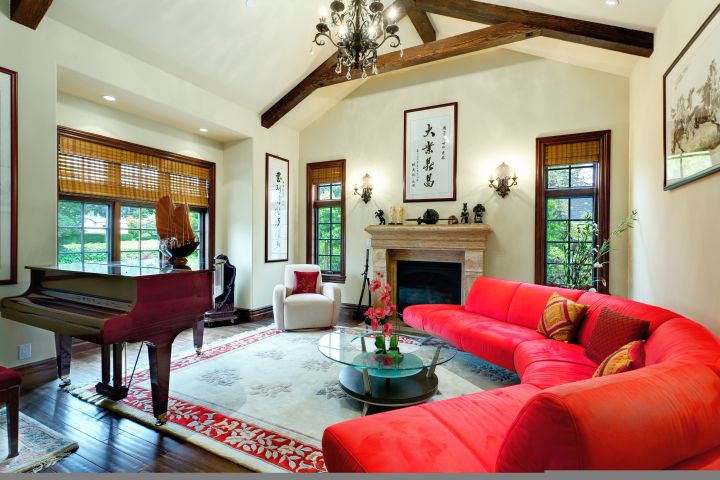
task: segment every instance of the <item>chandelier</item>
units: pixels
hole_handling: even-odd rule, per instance
[[[352,80],[352,70],[362,70],[362,78],[367,78],[369,70],[374,75],[378,75],[377,62],[377,50],[387,42],[393,48],[400,46],[400,39],[397,33],[400,29],[395,23],[395,15],[394,8],[389,9],[386,16],[383,2],[375,0],[334,0],[330,6],[330,22],[325,14],[321,13],[314,41],[317,45],[322,46],[326,44],[325,37],[338,49],[336,73],[340,75],[345,68],[347,80]],[[351,4],[347,8],[345,2]]]

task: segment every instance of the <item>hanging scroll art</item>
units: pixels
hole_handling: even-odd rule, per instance
[[[405,111],[404,164],[404,202],[447,201],[456,201],[457,129],[457,103],[441,105]]]
[[[289,161],[274,155],[266,154],[266,193],[265,258],[266,263],[273,262],[282,262],[288,260],[288,216],[289,194]]]

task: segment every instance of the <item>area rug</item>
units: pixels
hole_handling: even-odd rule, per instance
[[[73,395],[195,444],[213,453],[258,472],[270,473],[277,472],[310,473],[325,472],[325,466],[321,448],[321,439],[324,429],[331,424],[360,416],[363,405],[345,395],[338,383],[338,374],[344,366],[325,358],[317,349],[318,340],[329,331],[283,332],[267,327],[233,337],[207,347],[199,357],[191,353],[175,357],[172,362],[168,423],[161,427],[154,427],[149,376],[147,368],[135,373],[128,397],[122,401],[114,402],[96,394],[93,386],[86,386],[70,389]],[[455,359],[436,369],[440,393],[434,397],[435,401],[511,384],[518,381],[515,375],[467,354],[458,354]]]
[[[0,473],[36,472],[53,465],[59,460],[73,452],[78,448],[78,444],[39,423],[21,412],[19,428],[19,455],[12,458],[7,458],[8,452],[6,421],[6,411],[3,407],[0,411]]]

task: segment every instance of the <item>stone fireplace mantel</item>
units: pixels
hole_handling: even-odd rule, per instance
[[[372,225],[365,228],[371,237],[371,255],[373,272],[384,274],[395,291],[396,289],[396,264],[398,260],[454,262],[461,263],[463,303],[475,279],[484,275],[484,261],[488,235],[492,232],[492,228],[485,224],[456,224],[454,225],[398,225],[386,226]]]

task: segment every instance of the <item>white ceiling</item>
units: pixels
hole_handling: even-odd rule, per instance
[[[258,113],[262,113],[331,54],[330,46],[318,47],[311,43],[319,9],[330,0],[254,0],[251,7],[241,0],[61,0],[53,3],[49,12],[50,17],[115,48]],[[489,0],[497,4],[652,31],[659,21],[670,0],[620,0],[620,7],[608,8],[602,0]],[[638,58],[632,56],[545,38],[538,38],[510,46],[514,50],[623,75],[628,75]],[[362,83],[354,83],[316,92],[285,119],[286,124],[302,129]],[[440,39],[479,28],[479,24],[430,15]],[[406,48],[422,43],[407,18],[400,23],[402,43]],[[72,91],[72,79],[61,79],[66,91]]]

